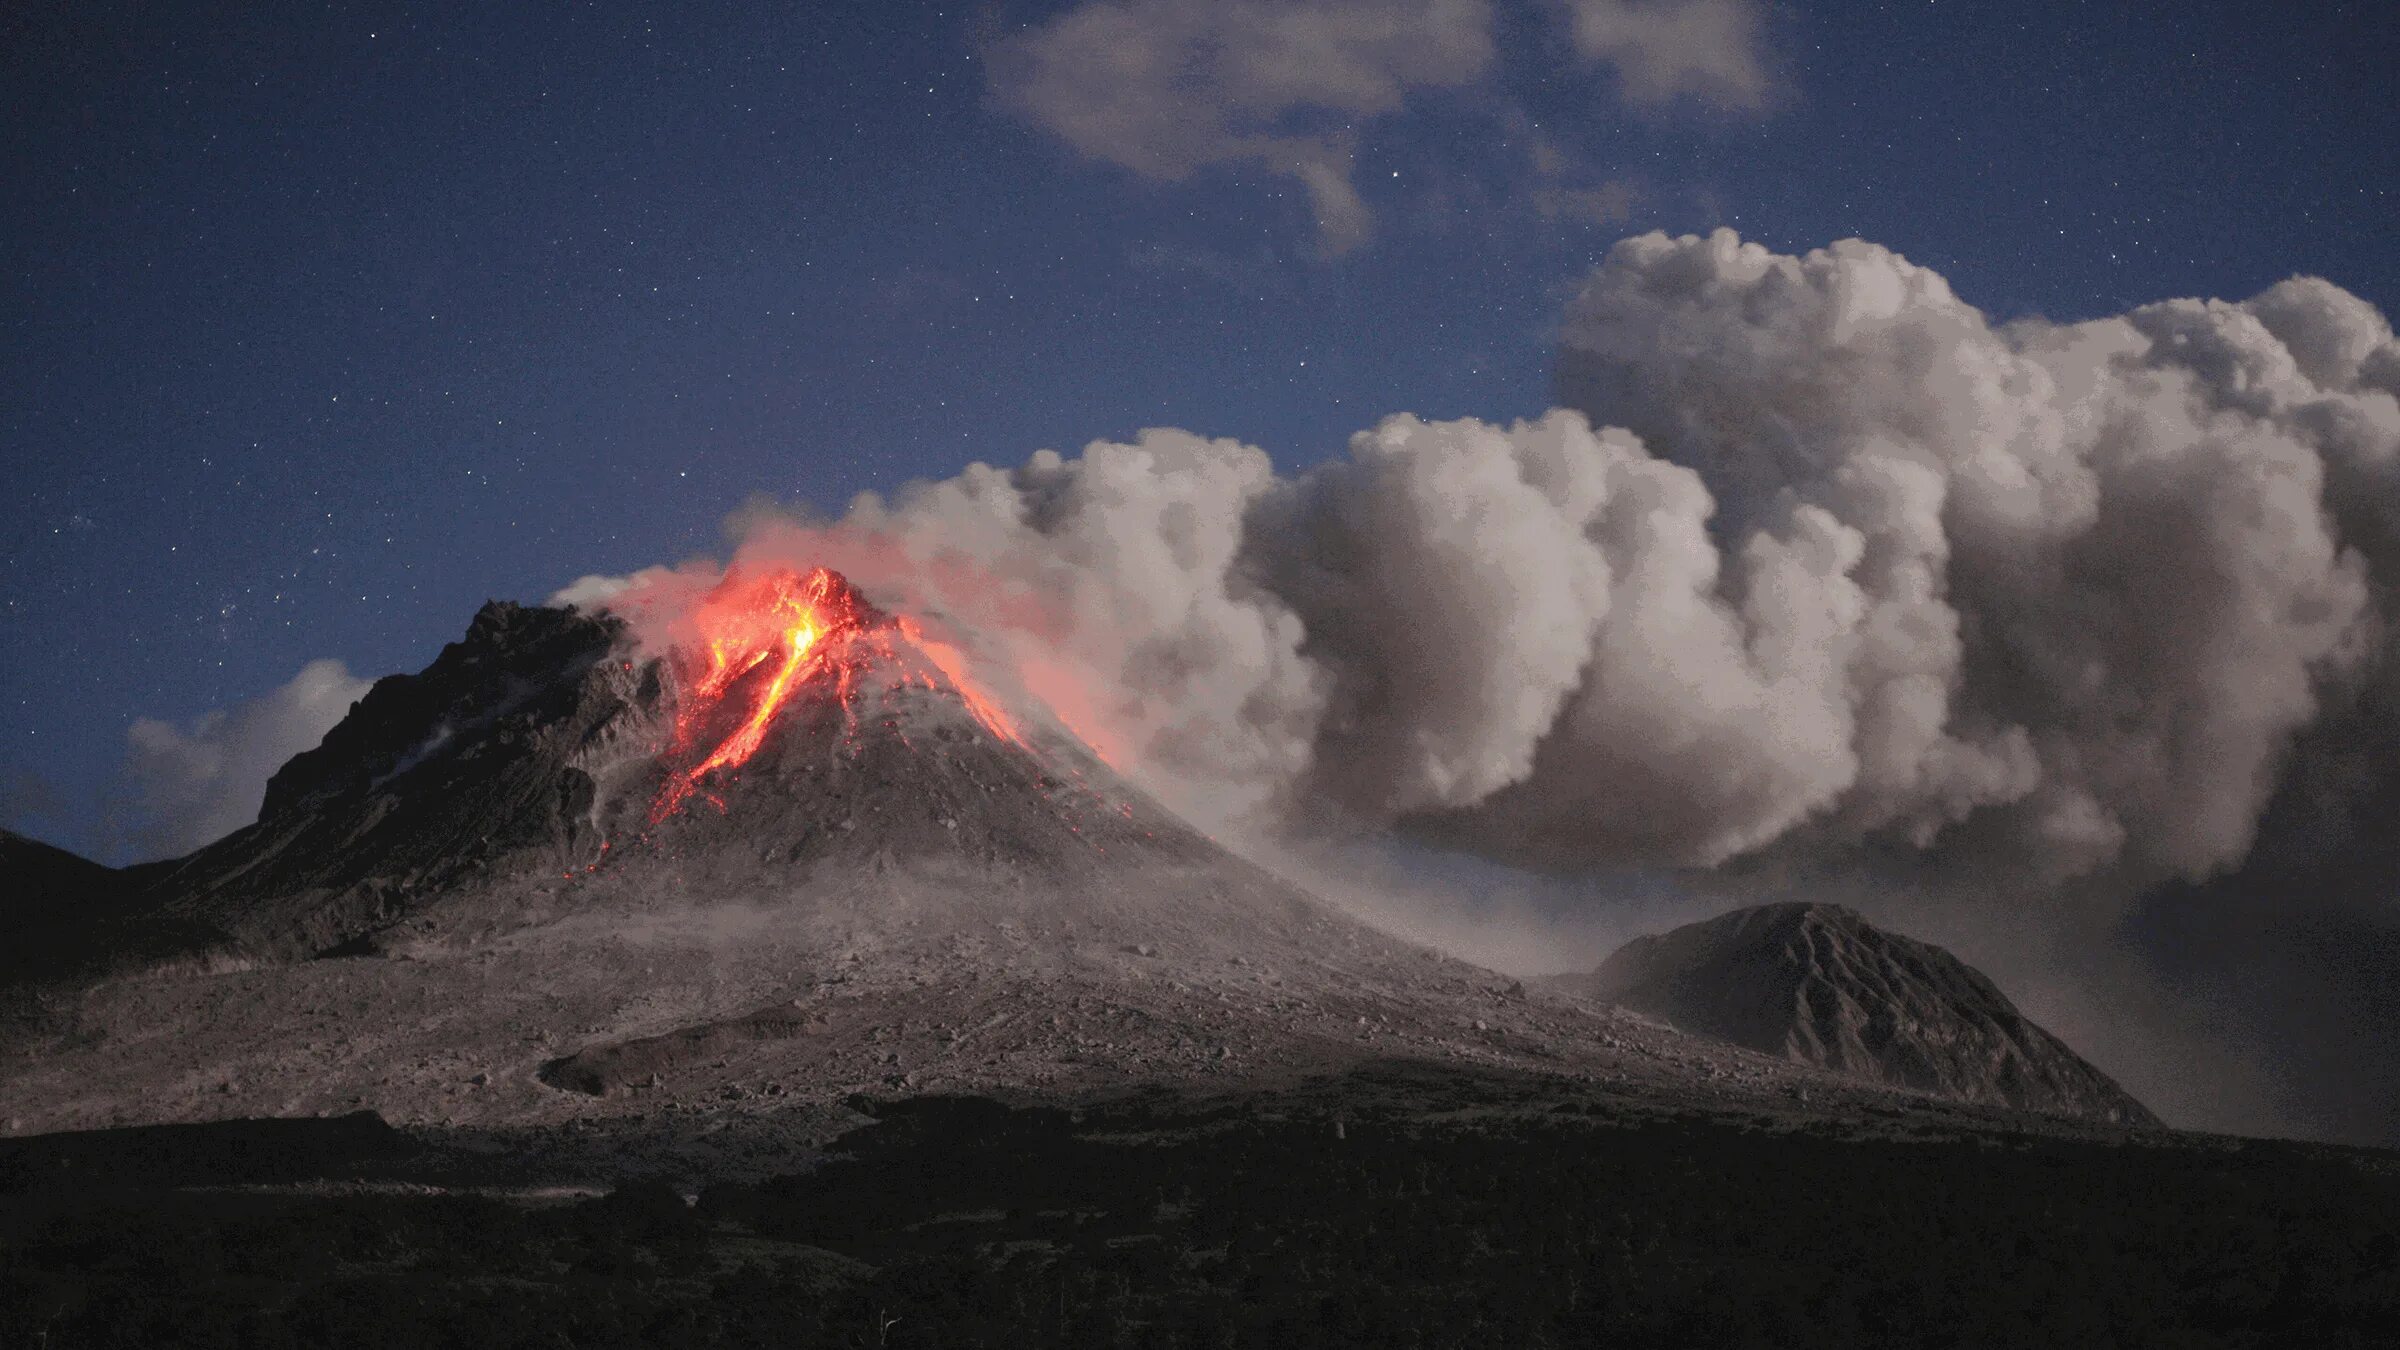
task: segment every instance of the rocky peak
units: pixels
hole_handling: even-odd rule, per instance
[[[312,797],[359,794],[425,753],[433,742],[488,723],[542,692],[555,693],[609,653],[623,631],[619,620],[575,611],[492,601],[480,608],[462,640],[446,645],[428,668],[416,674],[396,674],[380,679],[317,747],[294,757],[269,779],[260,819],[273,819]]]

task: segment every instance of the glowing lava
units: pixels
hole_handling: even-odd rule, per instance
[[[881,676],[889,687],[914,686],[956,694],[977,722],[998,740],[1024,744],[1013,720],[971,681],[962,652],[929,636],[911,619],[894,619],[871,605],[839,574],[821,567],[802,573],[785,567],[761,572],[732,571],[704,598],[692,616],[698,642],[676,651],[690,681],[677,701],[668,763],[689,765],[672,771],[651,806],[653,824],[678,811],[712,773],[731,773],[752,759],[800,690],[821,680],[839,700],[851,727],[857,724],[855,701],[861,681]],[[738,697],[750,699],[731,732],[722,731]]]

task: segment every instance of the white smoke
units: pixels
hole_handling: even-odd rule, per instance
[[[1347,456],[1287,478],[1257,448],[1168,429],[860,498],[833,522],[753,508],[736,519],[736,562],[836,566],[879,602],[978,632],[983,659],[1171,805],[1225,837],[1410,931],[1528,972],[1581,961],[1632,927],[1623,879],[1693,868],[1636,908],[1653,920],[1776,893],[1833,894],[1986,965],[2142,1092],[2196,1121],[2258,1128],[2274,1114],[2262,1088],[2199,1098],[2176,1086],[2172,1066],[2225,1059],[2229,1040],[2194,1036],[2215,1014],[2179,1006],[2118,930],[2163,880],[2204,878],[2241,863],[2280,783],[2290,832],[2340,829],[2400,774],[2400,748],[2376,711],[2400,705],[2387,631],[2400,571],[2400,345],[2374,308],[2322,281],[2291,280],[2244,304],[2178,300],[2087,323],[1993,325],[1933,273],[1862,241],[1788,258],[1720,234],[1626,240],[1593,274],[1567,314],[1557,381],[1566,408],[1514,425],[1395,416],[1354,437]],[[660,643],[719,568],[697,564],[575,587]],[[1427,898],[1474,869],[1453,862],[1427,887],[1422,847],[1389,866],[1393,838],[1582,881],[1504,883],[1477,872],[1455,914]],[[2278,891],[2301,926],[2358,922],[2359,898]]]
[[[1831,792],[1789,801],[1787,813],[1840,840],[1895,830],[1923,846],[1963,823],[2043,875],[2122,867],[2141,875],[2201,876],[2240,860],[2297,732],[2381,664],[2381,588],[2369,579],[2375,553],[2388,570],[2389,475],[2400,441],[2390,376],[2392,332],[2372,308],[2320,281],[2287,282],[2246,305],[2179,300],[2084,324],[1991,326],[1937,275],[1857,240],[1799,258],[1781,257],[1722,232],[1707,238],[1627,240],[1593,277],[1570,311],[1558,377],[1563,398],[1626,425],[1715,486],[1745,547],[1795,537],[1817,511],[1857,538],[1859,562],[1845,571],[1864,605],[1829,653],[1853,766]],[[2312,377],[2278,334],[2289,331],[2311,350]]]
[[[308,662],[290,682],[260,697],[203,715],[182,727],[159,719],[140,718],[128,729],[128,756],[121,774],[134,805],[129,842],[146,858],[175,856],[202,846],[255,821],[270,776],[294,755],[315,747],[372,684],[356,677],[337,659]]]

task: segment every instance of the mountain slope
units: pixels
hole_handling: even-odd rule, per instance
[[[15,970],[63,980],[178,964],[211,967],[306,958],[392,922],[432,896],[473,881],[554,872],[598,846],[584,819],[595,796],[594,768],[643,738],[646,711],[658,698],[656,674],[610,658],[621,637],[621,624],[572,612],[493,603],[423,673],[382,678],[318,746],[290,760],[270,781],[258,822],[183,858],[125,870],[112,902],[67,915],[18,954]]]
[[[143,898],[147,884],[163,870],[159,863],[113,868],[14,832],[0,830],[0,921],[7,925],[8,940],[0,945],[0,990],[58,976],[62,971],[88,967],[100,931],[112,932],[104,946],[126,961],[161,956],[207,941],[210,935],[165,917],[127,926],[128,917],[146,912]]]
[[[2021,1015],[1990,980],[1941,948],[1878,929],[1851,910],[1836,905],[1791,903],[1745,909],[1630,942],[1575,986],[1590,994],[1664,1019],[1681,1029],[1850,1076],[1930,1092],[1947,1098],[2117,1124],[2156,1125],[2148,1110],[2053,1036]]]

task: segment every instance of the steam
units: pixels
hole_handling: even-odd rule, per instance
[[[1714,485],[1745,551],[1783,549],[1826,532],[1857,558],[1836,575],[1786,572],[1788,589],[1747,618],[1753,635],[1855,587],[1849,619],[1823,631],[1816,701],[1847,744],[1847,764],[1815,793],[1796,782],[1776,814],[1810,822],[1819,848],[1895,832],[1920,848],[1962,834],[2049,878],[2118,867],[2138,877],[2201,877],[2241,860],[2297,732],[2383,667],[2381,631],[2391,464],[2400,447],[2391,329],[2370,307],[2321,281],[2289,281],[2245,305],[2180,300],[2085,324],[1990,326],[1934,273],[1855,240],[1796,260],[1718,234],[1708,239],[1649,236],[1622,244],[1571,307],[1558,374],[1562,396],[1622,423]],[[2305,373],[2283,332],[2313,353]],[[1756,576],[1738,590],[1756,608]]]
[[[256,699],[208,713],[183,726],[156,719],[140,718],[128,730],[129,753],[121,774],[135,804],[130,842],[144,858],[175,856],[208,844],[256,820],[269,777],[294,755],[313,748],[367,690],[371,682],[354,677],[339,659],[308,662],[288,683]]]

